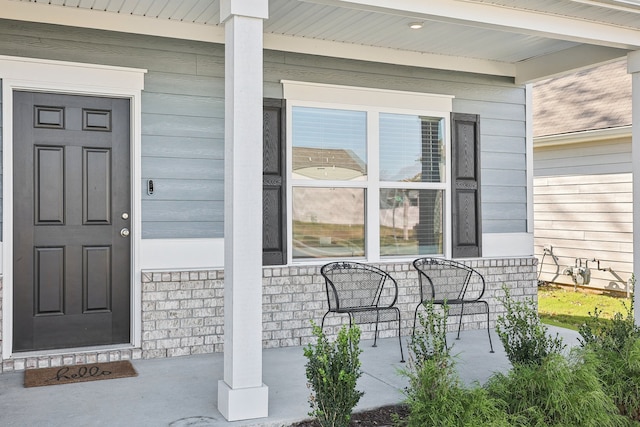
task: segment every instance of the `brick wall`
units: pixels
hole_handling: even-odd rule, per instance
[[[222,351],[224,315],[223,308],[223,288],[224,276],[221,270],[215,271],[167,272],[146,272],[142,274],[142,353],[144,358],[171,357],[176,356],[218,352]]]
[[[216,352],[223,351],[223,271],[143,273],[143,333],[142,358],[148,358]],[[311,320],[319,324],[327,308],[325,289],[319,266],[291,266],[287,267],[267,267],[263,269],[263,348],[307,345],[312,339]],[[487,286],[485,297],[489,302],[491,327],[495,326],[495,319],[505,311],[497,299],[504,294],[503,285],[509,288],[512,296],[516,298],[526,297],[537,298],[537,261],[532,258],[513,259],[481,259],[468,261],[468,265],[478,269],[485,278]],[[399,285],[398,305],[402,316],[402,335],[409,335],[413,324],[413,313],[419,301],[419,290],[417,286],[417,274],[408,262],[394,264],[388,263],[375,265],[393,274]],[[336,333],[342,323],[347,321],[345,316],[330,314],[325,323],[325,331],[330,334]],[[468,329],[486,328],[485,315],[464,316],[463,328]],[[380,325],[379,337],[392,337],[397,335],[397,324],[388,322]],[[373,325],[362,325],[362,339],[373,339]]]
[[[95,362],[144,358],[158,358],[217,352],[223,352],[224,309],[223,305],[224,277],[222,270],[177,272],[142,272],[142,348],[84,352],[8,359],[2,362],[2,371],[22,370],[26,368],[56,366]],[[327,308],[326,296],[319,266],[267,267],[263,268],[263,348],[305,345],[312,341],[311,320],[319,324]],[[537,260],[533,258],[511,259],[476,259],[466,262],[484,275],[487,286],[485,298],[490,304],[490,321],[493,328],[496,318],[505,311],[497,299],[504,294],[502,287],[507,286],[514,298],[530,297],[537,300]],[[397,306],[401,309],[403,335],[409,335],[413,324],[413,313],[419,301],[417,274],[408,262],[376,264],[393,275],[399,286]],[[486,328],[486,318],[483,314],[464,317],[463,329]],[[336,333],[342,323],[347,321],[346,317],[330,314],[325,323],[325,331],[331,334]],[[397,337],[397,323],[390,322],[380,325],[380,337]],[[373,325],[362,325],[362,339],[373,339]],[[452,331],[456,325],[450,324]]]

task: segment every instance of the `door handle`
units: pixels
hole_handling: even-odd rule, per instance
[[[120,230],[120,233],[122,237],[128,237],[130,233],[129,229],[125,227]]]

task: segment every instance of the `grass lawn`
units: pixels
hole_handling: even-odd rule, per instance
[[[542,286],[538,288],[538,307],[539,315],[543,323],[578,330],[579,326],[589,318],[589,313],[593,313],[595,306],[601,311],[600,318],[612,318],[616,312],[620,312],[625,316],[627,311],[624,305],[630,306],[632,299],[614,297],[606,295],[593,293],[589,293],[579,290],[575,292],[571,289],[567,289],[554,286]]]

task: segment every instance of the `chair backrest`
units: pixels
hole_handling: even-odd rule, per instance
[[[355,262],[333,262],[325,265],[321,269],[321,273],[325,280],[327,296],[330,311],[345,310],[372,307],[390,307],[394,305],[397,299],[398,287],[396,281],[386,272],[378,268],[368,265]]]
[[[418,271],[421,299],[423,301],[428,299],[432,299],[438,301],[474,301],[479,300],[483,296],[485,288],[485,282],[483,276],[476,270],[462,263],[451,260],[439,258],[420,258],[413,261],[414,268]]]

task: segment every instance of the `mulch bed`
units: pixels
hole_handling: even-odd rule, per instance
[[[390,405],[374,409],[353,413],[350,425],[352,427],[368,427],[372,426],[383,427],[393,426],[397,415],[401,419],[408,417],[409,410],[407,406],[403,405]],[[315,420],[311,420],[311,419],[292,424],[290,427],[320,427],[320,424]]]

